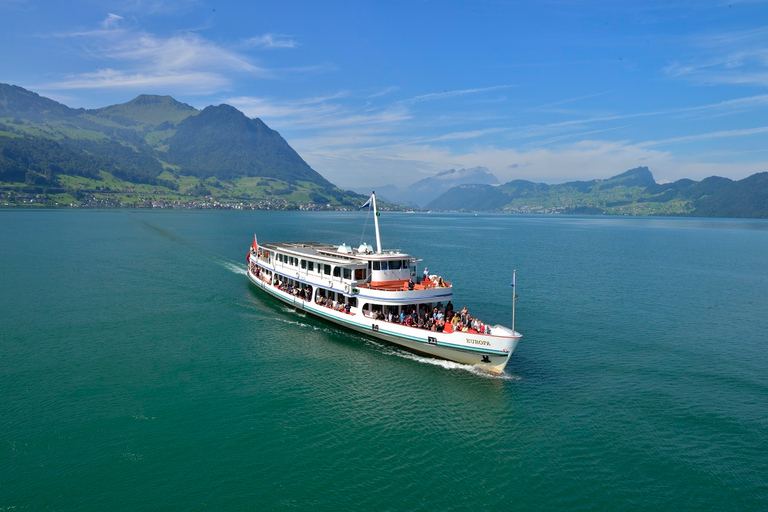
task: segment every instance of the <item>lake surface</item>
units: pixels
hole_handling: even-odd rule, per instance
[[[605,510],[768,510],[768,221],[735,220],[381,213],[383,246],[407,250],[455,285],[454,305],[467,307],[485,322],[511,324],[511,271],[518,269],[516,327],[524,337],[501,378],[491,378],[464,366],[422,358],[294,312],[248,284],[244,271],[246,252],[256,231],[260,241],[308,240],[358,245],[365,225],[364,241],[375,243],[372,219],[364,213],[305,213],[300,212],[0,210],[0,511],[7,510]]]

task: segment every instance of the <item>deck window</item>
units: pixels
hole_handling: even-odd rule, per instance
[[[376,261],[372,262],[372,269],[375,270],[380,270],[381,268],[380,262],[379,261]]]
[[[323,273],[326,275],[330,275],[331,271],[331,266],[327,264],[323,266],[325,267],[324,268]]]
[[[339,278],[341,277],[341,268],[339,267],[334,267],[333,270],[333,276]]]
[[[352,275],[352,270],[348,268],[344,268],[343,271],[343,278],[347,280],[350,280]]]
[[[307,263],[307,267],[308,271],[314,271],[314,267],[315,263],[314,261],[308,261]]]
[[[301,262],[301,267],[302,269],[306,269],[307,268],[307,264],[306,260],[302,259]]]
[[[401,267],[401,261],[399,260],[389,261],[389,269],[392,270],[399,270]]]
[[[382,261],[381,264],[381,270],[387,270],[388,268],[388,262],[386,261]]]

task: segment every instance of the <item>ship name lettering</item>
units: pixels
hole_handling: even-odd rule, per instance
[[[471,344],[482,345],[490,346],[491,345],[489,341],[476,339],[467,338],[466,341]]]

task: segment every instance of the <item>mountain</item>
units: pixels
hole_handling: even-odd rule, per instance
[[[74,109],[17,86],[0,83],[0,184],[4,189],[22,192],[24,186],[42,186],[58,189],[66,189],[76,183],[83,187],[107,187],[81,180],[73,182],[66,176],[77,176],[96,181],[106,180],[104,173],[126,183],[120,186],[127,191],[132,183],[164,187],[182,194],[209,195],[225,194],[231,197],[255,198],[280,196],[285,201],[356,205],[365,199],[353,192],[340,190],[309,166],[283,138],[258,118],[251,119],[230,105],[209,106],[200,111],[169,96],[141,95],[126,103],[95,109]]]
[[[101,108],[87,111],[87,114],[106,120],[112,121],[122,126],[159,126],[166,123],[170,126],[200,112],[193,107],[177,101],[170,96],[162,96],[142,94],[126,103]]]
[[[425,205],[453,187],[464,184],[499,184],[498,180],[486,167],[476,167],[468,169],[452,169],[440,172],[433,176],[418,181],[408,186],[386,185],[373,188],[380,196],[389,202],[402,205],[420,207]],[[357,192],[364,193],[368,189],[357,188]]]
[[[499,186],[477,185],[462,185],[451,189],[426,205],[427,209],[459,211],[490,211],[532,213],[615,214],[622,215],[660,215],[768,218],[768,173],[760,173],[738,181],[713,176],[698,182],[686,179],[666,184],[657,184],[648,167],[639,167],[605,180],[577,181],[553,185],[520,180],[515,180]]]
[[[169,160],[180,166],[184,173],[203,177],[214,176],[227,179],[237,176],[254,176],[277,177],[292,184],[302,180],[318,184],[326,188],[333,185],[311,168],[276,131],[272,130],[258,118],[252,120],[230,105],[208,106],[197,115],[188,117],[177,124],[175,134],[167,140],[168,148],[166,153]]]
[[[62,104],[17,86],[4,84],[0,84],[0,118],[7,117],[41,122],[52,119],[73,118],[84,111],[72,109]]]

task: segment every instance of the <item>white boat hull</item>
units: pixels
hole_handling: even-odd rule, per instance
[[[390,343],[414,352],[459,363],[477,366],[493,374],[501,374],[520,340],[522,335],[502,326],[492,326],[491,331],[493,335],[463,332],[437,332],[369,318],[359,313],[351,314],[331,309],[286,292],[261,279],[248,270],[247,275],[252,283],[283,302],[318,317],[361,333]]]

